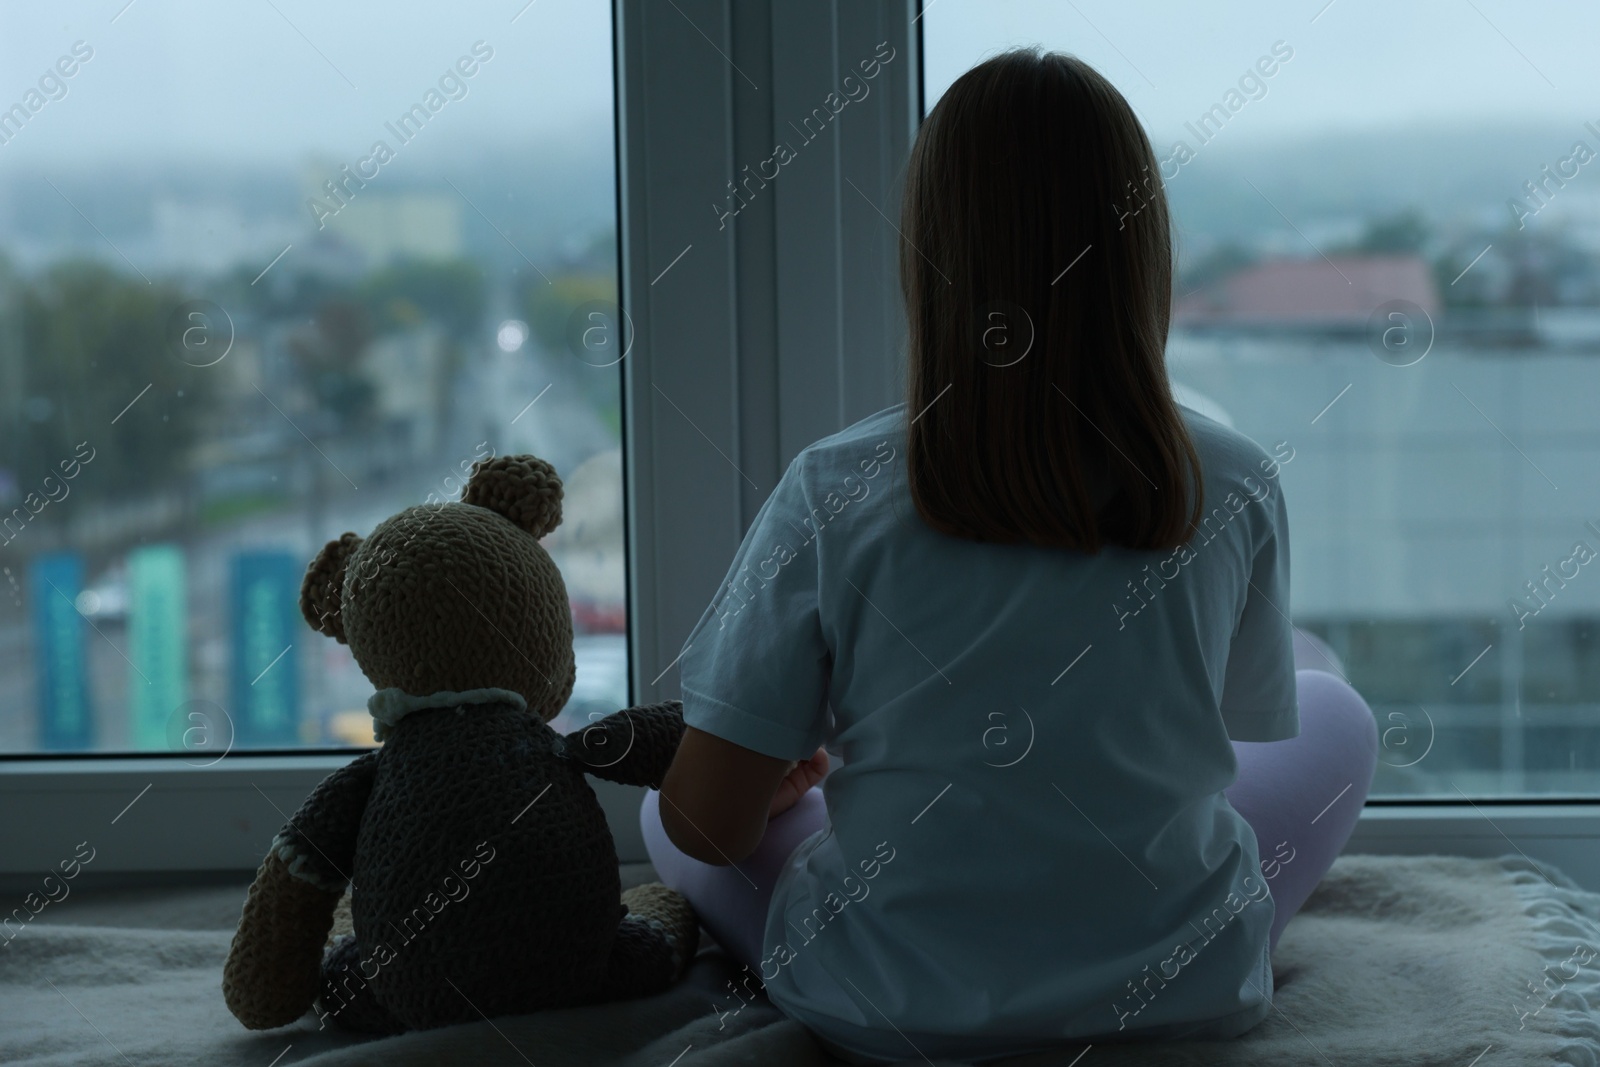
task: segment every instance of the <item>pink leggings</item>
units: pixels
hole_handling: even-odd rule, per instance
[[[1273,742],[1233,742],[1239,768],[1238,779],[1224,794],[1255,831],[1260,858],[1276,911],[1270,941],[1275,948],[1282,930],[1318,884],[1348,840],[1367,797],[1377,760],[1378,734],[1374,715],[1359,694],[1338,676],[1321,669],[1303,669],[1309,664],[1341,669],[1321,644],[1297,633],[1296,656],[1301,732],[1295,739]],[[771,820],[757,851],[734,867],[708,865],[683,854],[668,840],[658,816],[659,793],[647,791],[641,810],[641,822],[648,853],[661,881],[687,896],[708,932],[737,961],[757,970],[761,959],[768,904],[778,876],[796,846],[827,823],[821,787],[811,789],[792,809]]]

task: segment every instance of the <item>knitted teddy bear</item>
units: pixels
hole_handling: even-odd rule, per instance
[[[365,540],[350,532],[323,547],[302,581],[301,612],[313,628],[345,644],[377,691],[368,703],[381,746],[326,777],[274,839],[248,893],[222,978],[229,1011],[252,1030],[287,1025],[316,1005],[321,1020],[362,1032],[389,1033],[657,992],[679,978],[698,943],[697,919],[683,897],[655,882],[621,894],[617,857],[605,817],[585,774],[658,789],[685,729],[678,701],[626,709],[563,737],[546,725],[570,698],[575,672],[570,608],[561,574],[538,540],[561,522],[562,484],[549,464],[533,456],[507,456],[476,462],[460,502],[410,508],[384,521]],[[336,906],[348,887],[352,934],[328,941]]]

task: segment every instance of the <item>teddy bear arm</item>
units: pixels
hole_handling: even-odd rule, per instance
[[[586,772],[601,778],[623,784],[659,788],[677,750],[685,729],[681,702],[675,701],[629,708],[603,718],[586,728],[567,735],[565,739],[569,755],[583,764]]]
[[[294,1022],[311,1007],[319,987],[322,952],[353,863],[355,842],[374,779],[378,750],[362,756],[322,781],[276,837],[249,891],[224,970],[223,989],[229,1010],[250,1029],[272,1028]]]
[[[329,775],[312,792],[290,820],[273,839],[271,850],[283,859],[292,875],[326,891],[342,892],[350,881],[357,837],[371,791],[381,750],[373,750]]]
[[[318,888],[291,874],[287,864],[275,853],[268,854],[251,886],[223,971],[224,1000],[231,1013],[249,1029],[258,1030],[285,1026],[297,1020],[311,1008],[320,985],[323,947],[340,893]]]

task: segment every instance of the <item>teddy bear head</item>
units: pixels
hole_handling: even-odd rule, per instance
[[[380,523],[366,538],[348,532],[325,546],[309,567],[301,586],[300,611],[313,628],[347,645],[366,677],[380,690],[394,688],[415,696],[489,688],[506,689],[525,697],[529,711],[549,722],[569,700],[575,676],[571,612],[562,575],[538,540],[561,522],[562,483],[549,463],[532,455],[494,457],[475,463],[459,502],[411,507]]]

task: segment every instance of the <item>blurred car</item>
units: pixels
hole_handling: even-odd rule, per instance
[[[78,593],[74,601],[75,607],[86,618],[94,622],[119,622],[125,620],[128,612],[129,602],[128,588],[124,576],[119,573],[103,577],[97,584],[87,586]]]

